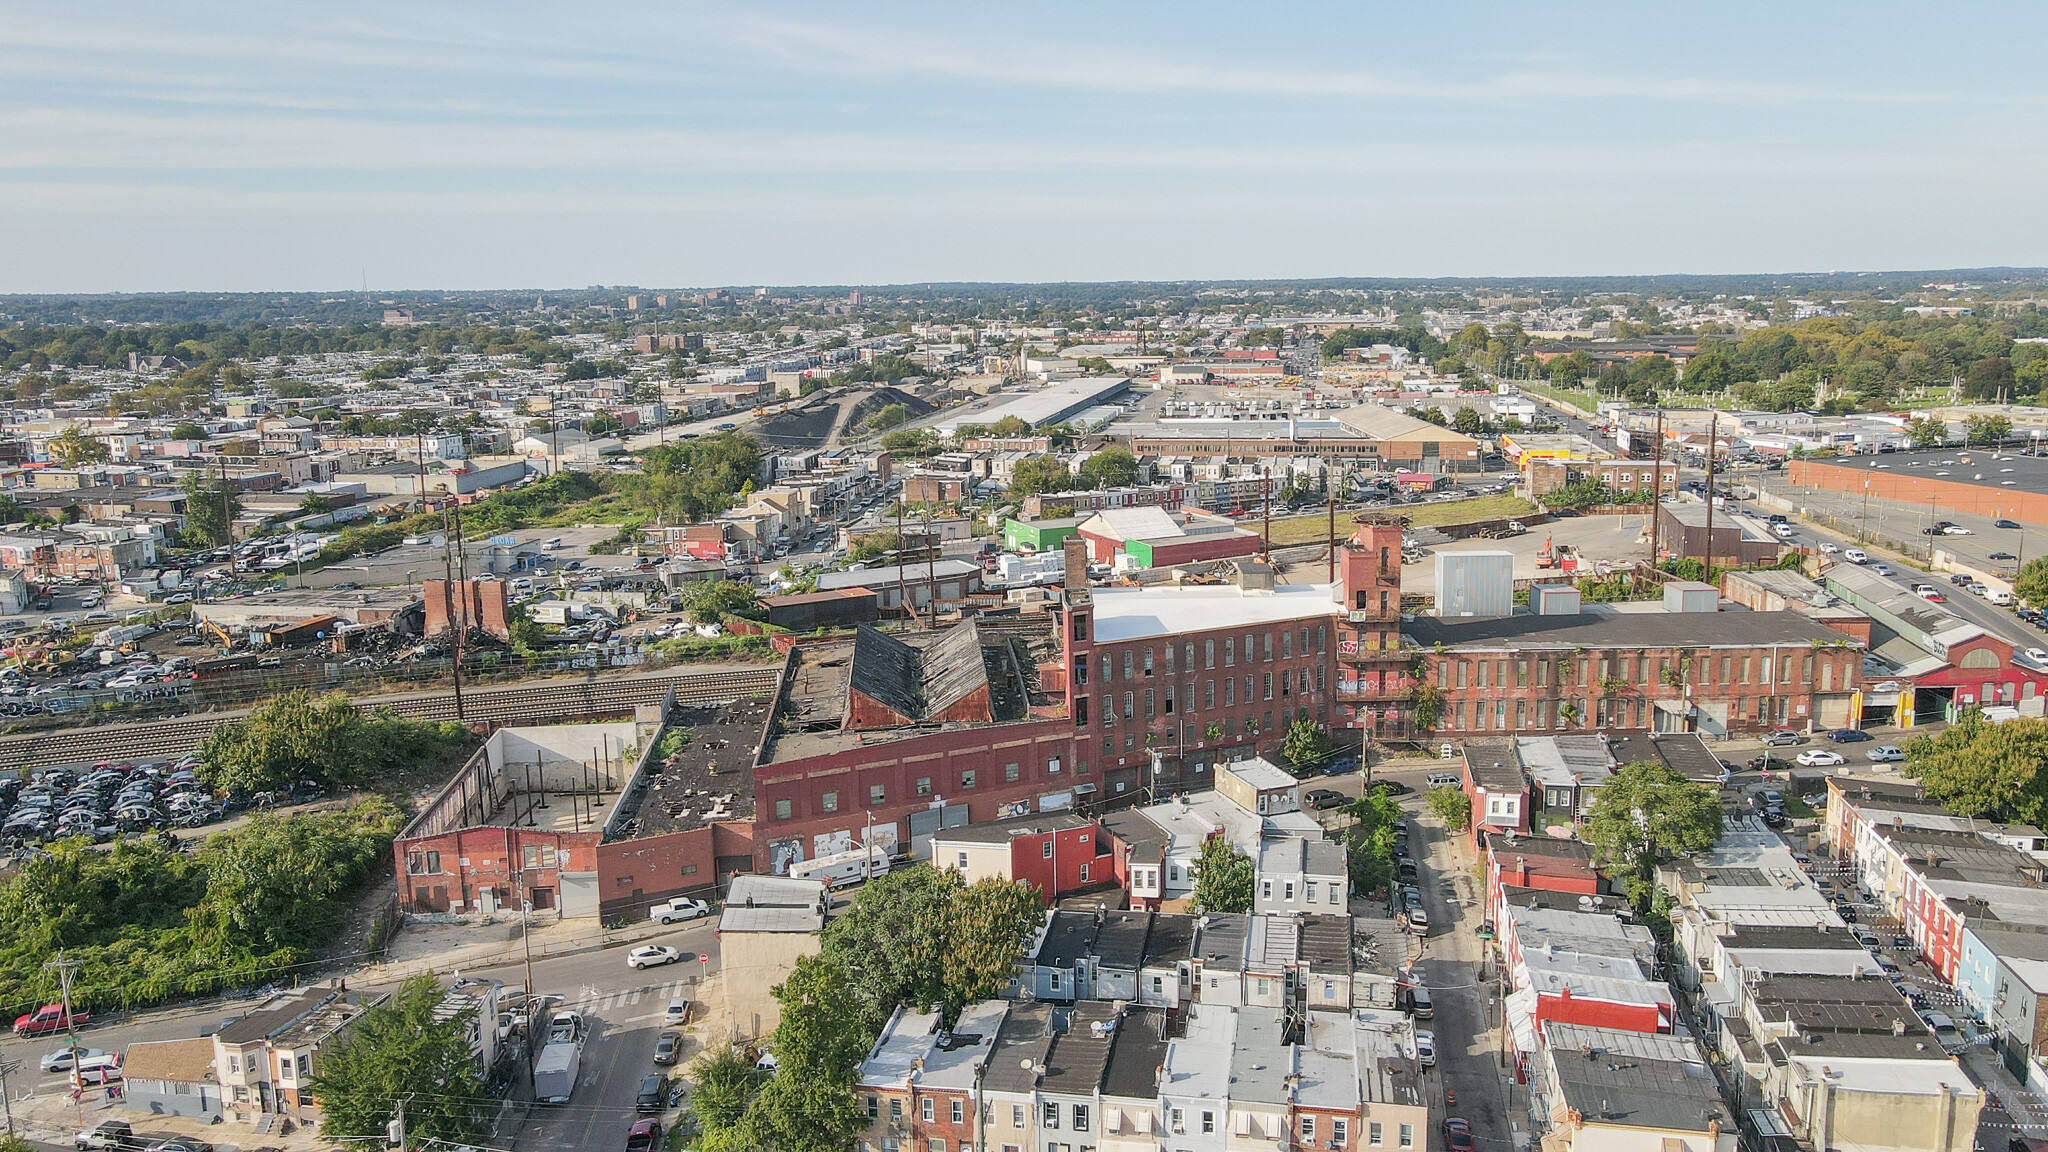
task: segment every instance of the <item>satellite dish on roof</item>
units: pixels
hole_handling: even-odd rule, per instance
[[[1591,895],[1581,895],[1578,899],[1578,903],[1581,908],[1590,908],[1595,906],[1597,902]]]

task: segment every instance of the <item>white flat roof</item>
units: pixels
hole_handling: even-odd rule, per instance
[[[1279,585],[1272,592],[1246,591],[1234,585],[1220,585],[1144,588],[1098,588],[1093,591],[1096,642],[1109,642],[1330,616],[1343,609],[1332,597],[1332,584]]]

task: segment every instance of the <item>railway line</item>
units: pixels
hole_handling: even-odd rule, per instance
[[[583,717],[616,715],[640,705],[660,703],[673,686],[678,703],[704,703],[767,694],[775,690],[781,669],[778,663],[631,675],[608,679],[568,682],[550,681],[479,688],[464,693],[464,720],[473,724],[545,723]],[[0,773],[106,761],[161,760],[194,749],[218,724],[248,715],[247,709],[207,715],[141,723],[60,729],[0,738]],[[456,717],[452,690],[437,690],[359,699],[358,707],[387,709],[419,720],[452,721]]]

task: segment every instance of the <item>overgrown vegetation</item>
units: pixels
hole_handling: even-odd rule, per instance
[[[153,839],[127,839],[102,852],[79,840],[58,842],[31,859],[0,888],[0,1003],[20,1012],[55,998],[57,978],[44,966],[59,947],[79,966],[71,985],[73,1002],[94,1009],[138,1006],[284,979],[339,929],[351,893],[370,873],[390,868],[390,846],[403,818],[388,800],[371,799],[339,812],[293,815],[257,814],[244,828],[214,835],[196,850],[180,853]]]
[[[210,786],[240,794],[287,790],[302,779],[332,788],[408,788],[445,771],[450,762],[467,749],[472,739],[458,724],[414,720],[382,709],[366,714],[338,692],[317,699],[303,689],[274,698],[244,718],[225,721],[210,732],[200,746],[201,776]]]
[[[1248,913],[1252,910],[1255,874],[1254,862],[1222,836],[1214,836],[1203,843],[1196,861],[1196,884],[1192,899],[1193,907],[1201,912]]]
[[[406,1137],[420,1146],[461,1144],[481,1140],[490,1133],[496,1104],[488,1099],[477,1062],[471,1055],[462,1017],[436,1017],[445,993],[435,975],[423,974],[408,979],[388,1000],[367,1010],[348,1030],[339,1044],[321,1056],[313,1084],[321,1103],[320,1135],[330,1141],[383,1140],[387,1125],[403,1100]]]

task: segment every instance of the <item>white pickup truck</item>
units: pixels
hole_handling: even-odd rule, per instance
[[[654,905],[650,910],[649,919],[665,924],[690,920],[709,915],[711,910],[708,904],[703,901],[679,897]]]

